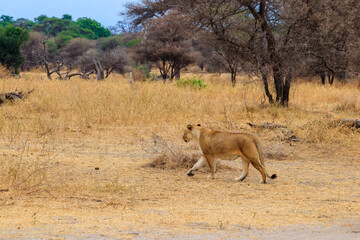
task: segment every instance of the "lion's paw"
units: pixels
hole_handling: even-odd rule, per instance
[[[206,177],[209,179],[216,179],[216,174],[213,175],[215,176],[209,175]]]

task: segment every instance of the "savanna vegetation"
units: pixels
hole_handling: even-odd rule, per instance
[[[260,0],[256,1],[231,0],[227,1],[179,1],[175,0],[153,1],[146,0],[139,3],[127,4],[127,11],[123,13],[125,21],[120,21],[114,26],[105,28],[96,21],[89,18],[80,18],[74,21],[70,15],[64,14],[62,18],[39,16],[32,21],[22,18],[15,20],[10,16],[2,15],[0,25],[4,27],[1,39],[5,45],[10,33],[19,35],[22,30],[24,35],[13,42],[13,49],[21,49],[22,57],[19,52],[5,53],[9,47],[3,48],[0,59],[2,64],[17,74],[21,65],[23,71],[41,67],[46,70],[49,80],[55,74],[57,78],[66,79],[76,76],[87,78],[91,75],[96,75],[98,80],[106,78],[114,71],[121,73],[133,71],[136,79],[180,79],[181,70],[191,65],[196,65],[207,72],[223,72],[230,73],[231,84],[235,86],[238,74],[255,76],[263,81],[264,92],[269,102],[287,106],[289,101],[290,88],[293,80],[299,77],[317,78],[323,84],[333,84],[335,79],[344,83],[357,77],[359,70],[359,2],[354,0],[306,2],[295,0],[285,2]],[[159,76],[151,76],[150,71],[155,68],[159,71]],[[273,81],[274,89],[269,88],[269,81]],[[6,56],[13,55],[12,61]]]
[[[69,238],[181,238],[185,239],[270,238],[278,239],[285,236],[358,238],[359,203],[360,81],[358,76],[360,64],[359,2],[354,0],[336,1],[270,1],[266,0],[248,1],[239,0],[211,1],[144,0],[136,4],[128,4],[124,20],[108,28],[89,18],[72,19],[67,13],[61,18],[39,16],[32,21],[3,15],[0,19],[0,180],[0,237],[5,238],[46,238],[50,236]],[[198,123],[215,129],[250,132],[259,136],[263,145],[267,170],[278,175],[277,179],[269,180],[267,185],[258,183],[260,177],[254,168],[245,182],[235,183],[233,179],[241,175],[241,164],[237,161],[218,161],[218,180],[206,179],[209,170],[204,166],[192,179],[184,174],[199,157],[198,145],[183,143],[181,136],[188,123]]]

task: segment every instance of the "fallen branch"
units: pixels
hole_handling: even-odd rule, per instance
[[[9,101],[11,102],[17,99],[22,99],[24,98],[34,91],[34,89],[31,90],[27,92],[22,91],[16,92],[16,89],[14,92],[4,93],[0,93],[0,105],[1,105]]]
[[[340,120],[335,120],[330,123],[336,125],[340,126],[351,127],[360,128],[360,119],[338,119]]]
[[[251,123],[247,123],[250,127],[254,128],[265,129],[273,129],[280,130],[281,132],[284,136],[285,137],[284,140],[298,142],[302,141],[300,140],[299,140],[292,130],[288,130],[286,126],[274,123],[273,123],[266,122],[259,125],[256,125]]]
[[[260,125],[256,125],[251,123],[247,123],[250,127],[264,129],[283,129],[287,128],[286,126],[274,123],[265,122]]]

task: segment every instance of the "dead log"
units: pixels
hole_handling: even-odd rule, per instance
[[[287,128],[286,126],[274,123],[265,122],[260,125],[256,125],[251,123],[247,123],[250,127],[264,129],[283,129]]]
[[[338,119],[340,120],[335,120],[331,122],[331,125],[336,126],[340,126],[349,127],[360,128],[360,119]]]
[[[251,127],[261,129],[265,129],[280,130],[284,137],[283,140],[293,141],[296,142],[300,142],[300,141],[291,129],[286,129],[288,128],[284,125],[273,123],[266,122],[259,125],[257,125],[250,123],[246,123]]]
[[[0,93],[0,105],[1,105],[7,102],[13,102],[15,100],[19,99],[23,100],[26,97],[35,90],[33,89],[31,90],[26,92],[22,91],[16,92],[17,90],[17,88],[14,92],[4,93]]]

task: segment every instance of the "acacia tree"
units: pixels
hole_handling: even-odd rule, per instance
[[[360,43],[359,28],[360,20],[358,16],[360,12],[360,2],[351,0],[339,1],[323,0],[310,4],[304,6],[309,9],[308,16],[303,25],[296,26],[298,32],[304,33],[300,39],[302,43],[296,43],[301,46],[306,50],[304,56],[306,60],[307,64],[305,73],[312,75],[319,75],[323,84],[325,84],[327,76],[330,86],[334,81],[335,77],[343,81],[349,73],[357,73],[356,66],[360,61],[356,61],[360,48],[359,41]]]
[[[247,63],[252,61],[252,53],[251,46],[253,38],[251,37],[252,29],[247,21],[248,15],[240,14],[228,18],[224,18],[220,20],[213,21],[212,28],[219,32],[221,36],[227,36],[228,42],[207,30],[199,32],[197,36],[201,42],[213,50],[212,60],[222,67],[223,69],[231,74],[231,82],[233,87],[235,86],[237,73],[241,70],[248,71],[252,71],[248,67]],[[207,18],[216,18],[216,11],[212,13],[208,13]],[[243,30],[239,33],[239,29]]]
[[[41,66],[45,68],[47,75],[48,79],[53,79],[51,77],[54,73],[58,74],[59,78],[63,78],[62,77],[60,72],[64,66],[62,62],[57,48],[55,42],[51,40],[46,36],[38,32],[31,32],[29,41],[23,45],[21,51],[25,58],[25,63],[29,67],[34,67],[36,68]]]
[[[175,14],[170,14],[162,18],[149,20],[144,24],[145,28],[143,34],[143,44],[136,52],[139,58],[141,58],[143,62],[152,62],[159,70],[164,82],[169,77],[172,81],[175,77],[179,78],[181,69],[182,69],[195,61],[195,56],[194,56],[190,39],[186,36],[186,32],[179,27],[181,22],[184,20],[181,15]]]
[[[111,73],[115,72],[123,74],[125,73],[125,67],[128,63],[128,60],[126,51],[122,48],[118,46],[112,49],[109,49],[101,53],[101,56],[100,61],[102,62],[103,70],[104,68],[105,78],[107,78]]]
[[[212,53],[211,60],[219,66],[225,71],[230,73],[231,81],[233,87],[235,87],[236,83],[236,77],[242,66],[238,56],[239,56],[239,48],[230,44],[226,44],[216,41],[216,39],[208,38],[206,40],[211,42],[208,45],[212,47],[214,51],[212,51]]]
[[[79,69],[80,64],[80,58],[90,49],[94,47],[95,43],[90,40],[82,38],[75,38],[70,41],[66,46],[61,49],[61,53],[60,53],[62,61],[66,67],[64,75],[64,79],[69,79],[74,76],[81,76],[82,78],[86,78],[93,73],[92,69],[86,69],[89,71],[79,71],[81,72],[75,71]]]

